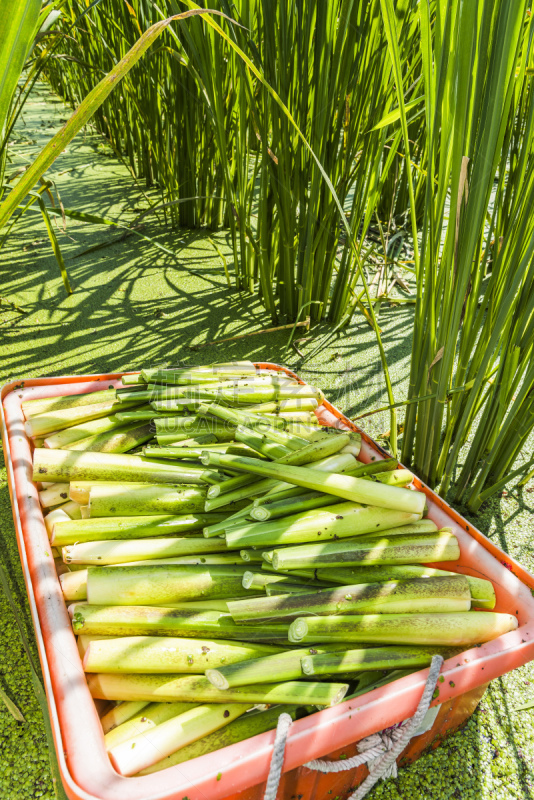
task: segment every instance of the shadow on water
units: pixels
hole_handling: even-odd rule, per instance
[[[67,220],[65,231],[59,217],[54,222],[75,294],[66,298],[39,212],[28,212],[9,239],[0,262],[1,294],[14,300],[31,312],[24,316],[4,312],[0,333],[4,340],[2,374],[8,376],[111,370],[165,362],[205,363],[242,358],[281,360],[290,331],[252,337],[195,351],[188,346],[273,325],[256,297],[234,291],[226,282],[222,262],[206,231],[177,230],[159,224],[154,216],[147,217],[141,233],[156,240],[168,253],[135,235],[123,239],[123,231]],[[129,224],[158,194],[135,183],[125,166],[119,163],[100,136],[88,130],[76,138],[61,155],[50,172],[65,207]],[[307,377],[343,393],[344,407],[351,413],[361,404],[360,393],[369,403],[383,397],[384,387],[372,332],[361,318],[333,338],[326,325],[313,330],[311,348],[325,340],[316,358],[302,369]],[[68,115],[64,107],[41,85],[25,110],[13,148],[13,170],[33,157]],[[386,309],[380,318],[390,350],[390,367],[410,353],[410,310],[396,308],[394,313]],[[227,231],[210,234],[227,256],[230,274],[233,267]],[[300,361],[292,348],[285,360],[292,367]],[[103,244],[107,246],[87,253],[88,249]],[[401,371],[393,382],[404,380]]]

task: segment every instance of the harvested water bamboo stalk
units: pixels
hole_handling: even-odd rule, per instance
[[[202,445],[195,447],[190,446],[164,447],[149,445],[143,448],[143,455],[150,458],[167,459],[175,461],[181,459],[198,461],[203,451],[207,449],[219,452],[256,457],[258,453],[245,445],[229,442],[231,443],[218,443]]]
[[[471,596],[468,583],[464,576],[458,575],[439,578],[413,579],[402,582],[363,584],[324,589],[304,594],[290,594],[273,597],[248,598],[233,601],[228,604],[230,614],[236,623],[251,624],[252,620],[258,623],[265,620],[290,620],[307,614],[329,616],[334,614],[411,613],[423,613],[467,611],[471,608]]]
[[[298,513],[335,504],[336,499],[321,492],[312,492],[310,491],[278,502],[264,503],[251,508],[250,515],[253,520],[261,522],[288,516]],[[338,498],[337,503],[344,503],[343,498]]]
[[[192,382],[204,379],[206,375],[212,376],[211,380],[233,380],[235,375],[241,375],[245,377],[254,376],[259,373],[254,364],[248,360],[238,362],[223,362],[210,365],[189,365],[181,367],[160,366],[141,370],[141,376],[145,382],[161,384],[167,384],[181,377]]]
[[[181,433],[195,429],[200,432],[202,429],[207,433],[213,432],[215,436],[220,429],[223,432],[235,433],[235,426],[228,424],[220,424],[216,421],[202,419],[196,416],[172,416],[168,417],[159,417],[154,420],[155,428],[158,434],[163,433],[167,434],[176,433]],[[153,405],[160,407],[163,403],[155,402]],[[164,410],[162,407],[158,410]]]
[[[213,426],[207,427],[194,426],[194,427],[183,429],[181,433],[177,432],[167,432],[161,431],[156,433],[156,440],[159,446],[176,446],[181,444],[185,439],[188,440],[192,438],[199,438],[206,435],[213,435],[217,442],[230,442],[234,440],[234,431],[226,428]]]
[[[123,384],[115,389],[115,393],[117,398],[122,397],[126,397],[134,392],[135,392],[137,397],[144,389],[144,386],[140,385],[131,385],[127,386]]]
[[[349,434],[352,443],[361,443],[361,435],[357,432],[345,428],[343,429],[335,427],[320,427],[315,424],[309,425],[302,422],[292,421],[288,421],[284,427],[289,433],[293,433],[305,439],[310,443],[322,439],[340,435],[341,434]]]
[[[148,537],[154,537],[195,531],[201,529],[207,524],[223,520],[225,515],[221,514],[192,514],[190,515],[155,515],[131,517],[118,517],[98,518],[79,520],[62,520],[54,523],[51,538],[51,544],[56,547],[60,547],[77,543],[104,540],[138,539]]]
[[[85,601],[87,597],[87,570],[76,570],[62,573],[59,578],[61,588],[65,602]]]
[[[195,411],[202,401],[193,397],[184,397],[182,389],[178,388],[168,389],[148,384],[145,390],[136,393],[135,397],[147,403],[172,401],[172,407],[178,413]],[[128,394],[117,396],[119,402],[128,401]],[[159,412],[154,414],[153,418],[157,418]],[[120,411],[116,413],[125,413]]]
[[[105,636],[101,635],[83,635],[77,637],[77,648],[82,662],[89,645],[92,641],[96,641],[106,639],[111,639],[116,637]]]
[[[242,582],[245,589],[253,589],[262,591],[267,586],[273,584],[279,585],[300,583],[303,587],[310,586],[310,581],[306,579],[300,579],[291,575],[256,573],[248,571],[243,574]]]
[[[123,423],[138,422],[150,422],[159,417],[165,417],[169,415],[165,412],[160,412],[156,411],[149,406],[145,410],[138,409],[131,411],[118,411],[115,416]],[[191,402],[188,407],[193,407],[195,403]]]
[[[265,683],[247,687],[237,687],[224,691],[217,690],[204,676],[146,675],[126,674],[95,673],[88,675],[88,683],[92,696],[97,699],[144,700],[167,702],[228,703],[236,702],[248,704],[265,703],[285,703],[299,705],[311,704],[325,706],[331,706],[341,701],[347,692],[348,684],[337,683],[293,681],[276,684]]]
[[[222,444],[217,441],[217,437],[211,433],[205,433],[199,435],[183,439],[177,444],[176,449],[181,449],[188,448],[195,449],[199,448],[204,449],[204,445],[208,446],[207,449],[210,449],[209,445],[216,444]],[[159,449],[172,452],[174,448],[171,446],[160,447]],[[150,449],[156,450],[156,445],[151,445]],[[155,457],[153,453],[150,457]]]
[[[189,555],[199,555],[220,552],[221,546],[214,540],[196,536],[136,539],[127,541],[121,540],[100,540],[93,542],[77,543],[63,547],[62,551],[63,559],[66,564],[81,564],[99,566],[126,563],[151,559],[164,559]]]
[[[452,528],[445,527],[440,529],[430,520],[425,518],[416,521],[408,525],[388,529],[384,531],[372,532],[364,536],[366,540],[380,538],[390,538],[398,536],[408,536],[435,535],[439,534],[444,535],[452,533]],[[413,577],[417,577],[415,574]]]
[[[309,445],[307,440],[297,435],[290,433],[285,430],[281,426],[273,425],[273,418],[269,415],[265,415],[264,419],[255,424],[255,428],[258,432],[266,434],[275,441],[282,445],[286,446],[289,450],[286,454],[278,459],[280,461],[285,458],[289,458],[291,452],[300,450]],[[275,415],[274,422],[276,423],[277,419]]]
[[[243,566],[244,562],[236,551],[229,553],[223,553],[188,555],[163,558],[138,560],[135,561],[123,562],[121,566],[162,566],[169,565],[182,566],[186,565],[197,566]]]
[[[188,483],[202,483],[200,476],[203,470],[190,467],[186,468],[163,461],[159,462],[133,455],[53,450],[43,448],[34,450],[34,462],[33,481],[45,480],[63,482],[74,480],[127,481],[141,481],[145,480],[156,483],[182,483],[184,475],[188,476]]]
[[[261,454],[273,459],[280,458],[292,452],[290,448],[284,445],[274,441],[267,435],[254,430],[243,425],[240,425],[236,428],[235,437],[238,442],[243,442]]]
[[[250,360],[240,362],[231,362],[218,364],[212,367],[188,367],[180,369],[173,369],[157,368],[143,369],[140,374],[143,381],[164,384],[194,383],[209,379],[232,380],[236,375],[245,377],[257,374],[256,366]]]
[[[303,467],[311,467],[322,472],[335,473],[342,473],[348,476],[358,477],[358,473],[368,475],[370,471],[369,465],[358,466],[358,462],[352,452],[353,448],[345,446],[336,453],[311,463],[305,463]],[[302,492],[302,487],[296,486],[288,482],[275,482],[271,479],[272,485],[267,492],[268,498],[276,499],[283,497],[290,497]],[[296,453],[279,460],[277,463],[286,464],[297,464],[302,463],[302,450]],[[343,434],[339,434],[333,439],[338,442]],[[324,439],[314,444],[324,443]],[[384,464],[388,464],[392,461],[385,461]]]
[[[94,485],[90,491],[89,504],[91,517],[130,516],[136,516],[154,514],[181,514],[203,512],[206,495],[206,489],[202,487],[194,488],[186,486],[171,486],[167,484],[150,484],[143,487],[137,486],[131,489],[128,484],[114,483],[116,484]]]
[[[196,566],[202,566],[208,568],[212,566],[229,566],[242,567],[243,563],[237,555],[221,554],[209,555],[183,556],[179,557],[133,561],[109,566],[116,567],[137,567]],[[79,601],[87,599],[87,581],[89,565],[71,565],[69,569],[74,571],[62,572],[59,576],[64,597],[66,601]],[[181,603],[166,603],[161,605],[176,607],[182,605]],[[227,612],[227,604],[220,608]]]
[[[147,381],[142,377],[141,373],[132,373],[123,375],[121,379],[123,386],[133,386],[146,385]]]
[[[131,673],[184,673],[201,674],[207,670],[225,665],[273,655],[283,651],[280,647],[242,642],[229,642],[225,640],[195,639],[168,637],[138,636],[112,639],[94,640],[89,644],[83,659],[84,672]]]
[[[90,421],[102,417],[107,417],[114,414],[121,406],[132,407],[141,405],[141,401],[132,398],[121,405],[115,400],[85,406],[62,409],[45,414],[41,414],[30,418],[25,424],[25,431],[29,437],[41,436]]]
[[[238,545],[242,547],[278,544],[294,544],[308,542],[324,541],[336,538],[347,538],[377,532],[415,522],[421,517],[407,512],[360,505],[355,503],[345,502],[339,504],[298,514],[264,523],[246,523],[226,534],[227,546]]]
[[[374,479],[384,484],[401,487],[405,487],[412,483],[414,477],[413,473],[406,469],[395,469],[395,470],[374,475]]]
[[[386,458],[364,464],[359,464],[350,474],[354,477],[361,477],[376,476],[380,474],[387,474],[397,469],[398,463],[396,459],[390,458]]]
[[[263,560],[262,556],[260,551],[255,551],[251,549],[244,549],[240,551],[240,555],[243,561],[248,563],[252,563],[261,564]]]
[[[287,383],[280,384],[264,385],[249,387],[226,387],[222,385],[220,389],[211,392],[207,390],[205,395],[212,396],[213,401],[226,402],[233,405],[248,405],[289,399],[304,398],[314,398],[320,405],[324,399],[323,391],[317,387]]]
[[[109,605],[143,605],[172,603],[195,599],[220,598],[243,595],[247,592],[242,585],[242,575],[247,570],[245,566],[182,567],[176,566],[154,567],[146,566],[130,567],[116,566],[114,567],[89,567],[87,578],[87,597],[90,604]]]
[[[385,564],[408,564],[447,561],[456,561],[460,556],[458,541],[453,534],[439,532],[435,534],[426,534],[422,536],[395,536],[391,538],[378,538],[346,540],[339,542],[328,542],[317,544],[306,544],[295,547],[287,547],[274,551],[272,559],[274,569],[311,568],[312,569],[356,565]]]
[[[196,609],[194,603],[183,604],[181,608],[167,608],[151,606],[104,606],[85,604],[73,604],[69,610],[72,615],[72,623],[75,634],[122,636],[150,635],[157,636],[175,636],[204,639],[209,638],[239,641],[270,642],[287,646],[288,625],[236,626],[228,612],[223,611]]]
[[[386,670],[411,667],[420,667],[427,666],[431,663],[433,655],[439,651],[436,647],[423,647],[392,646],[388,647],[376,647],[324,653],[319,652],[301,657],[302,674],[307,675],[333,675],[337,673],[358,672],[372,670]]]
[[[311,648],[301,648],[294,650],[279,651],[279,653],[253,657],[249,660],[209,668],[205,670],[205,674],[210,683],[218,689],[223,690],[240,686],[248,686],[264,682],[267,675],[272,683],[285,681],[303,679],[303,673],[301,665],[301,660],[312,652],[321,653],[326,653],[346,647],[340,644],[336,644],[317,649]]]
[[[301,584],[291,583],[280,586],[276,584],[267,585],[264,590],[267,597],[272,597],[287,594],[304,594],[309,593],[311,587],[307,588]]]
[[[256,387],[269,386],[298,386],[298,382],[285,376],[264,375],[256,376],[249,377],[237,376],[233,379],[220,381],[215,377],[209,381],[205,381],[199,384],[180,384],[168,385],[149,383],[142,391],[137,393],[143,396],[150,394],[150,400],[170,399],[171,400],[182,399],[186,401],[193,399],[194,402],[205,401],[205,398],[224,389],[228,391],[232,391],[237,388],[246,388],[253,391]],[[127,396],[127,390],[117,390],[118,395],[124,391],[124,396]]]
[[[224,537],[226,529],[232,528],[243,521],[248,518],[248,511],[251,505],[245,501],[243,501],[242,505],[236,504],[237,510],[228,515],[225,515],[225,519],[221,522],[206,526],[203,530],[203,535],[207,538],[215,536],[220,537]]]
[[[320,465],[315,462],[319,462],[341,451],[342,449],[350,440],[348,436],[341,435],[337,437],[328,437],[321,439],[317,442],[313,442],[298,450],[293,451],[279,460],[280,463],[300,465],[314,463],[317,469]],[[257,476],[243,475],[212,487],[208,491],[208,498],[215,499],[221,493],[226,493],[258,481]]]
[[[226,495],[236,491],[243,487],[258,483],[258,479],[254,476],[248,475],[238,475],[240,476],[233,477],[219,483],[215,484],[209,488],[208,493],[211,489],[211,493],[207,496],[212,499],[218,498],[222,494]]]
[[[469,645],[490,641],[518,627],[518,621],[513,615],[502,613],[479,611],[461,613],[407,614],[344,616],[334,616],[298,618],[291,624],[289,632],[289,641],[295,643],[306,642],[317,643],[343,641],[348,642],[368,642],[388,644],[426,645]]]
[[[228,601],[236,598],[224,598],[226,599],[197,600],[170,604],[166,610],[181,610],[193,614],[198,612],[202,613],[206,611],[216,611],[229,616],[228,607]],[[71,619],[79,605],[76,603],[71,603],[68,608]],[[125,607],[106,607],[109,609],[114,608],[119,610]],[[104,635],[95,635],[92,637],[103,638]],[[89,640],[92,635],[87,635],[85,638]],[[159,606],[154,607],[158,609],[165,607]],[[132,606],[131,609],[135,609],[139,607]],[[90,604],[84,603],[84,607]],[[99,606],[93,608],[103,608]],[[207,637],[210,638],[218,638],[216,637]],[[111,637],[116,639],[116,636]]]
[[[418,565],[413,564],[409,565],[387,565],[346,568],[318,569],[317,573],[318,579],[327,580],[344,585],[359,583],[370,583],[378,581],[390,581],[405,580],[418,577],[437,577],[458,574],[454,572]],[[495,589],[490,581],[469,575],[465,575],[470,587],[473,607],[493,609],[496,603]]]
[[[71,522],[72,518],[67,513],[62,506],[57,506],[45,515],[44,521],[47,533],[50,540],[52,540],[55,525],[59,522]],[[80,517],[81,519],[81,512]]]
[[[232,427],[243,425],[253,428],[257,428],[261,431],[267,431],[272,435],[277,431],[283,431],[291,425],[298,424],[293,421],[285,419],[284,415],[265,415],[252,413],[250,407],[238,408],[226,403],[215,402],[216,398],[210,397],[205,397],[204,401],[197,410],[197,417],[208,423],[226,424]],[[295,433],[290,435],[294,437]]]
[[[298,397],[294,398],[257,404],[250,406],[250,411],[255,414],[278,414],[289,411],[314,411],[318,406],[318,402],[316,398],[308,397],[304,398]]]
[[[59,522],[70,522],[74,520],[79,521],[81,518],[81,511],[80,507],[76,502],[68,501],[60,506],[57,506],[47,513],[44,519],[46,529],[49,537],[52,538],[55,525]]]

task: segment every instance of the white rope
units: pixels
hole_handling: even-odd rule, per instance
[[[323,773],[333,773],[350,770],[365,764],[369,766],[369,775],[348,800],[362,800],[379,780],[397,776],[396,760],[418,729],[426,714],[430,705],[443,660],[443,656],[435,655],[432,659],[428,677],[418,706],[412,718],[402,723],[399,727],[382,731],[365,738],[358,743],[359,754],[349,759],[338,761],[313,760],[304,764],[307,768],[317,770]],[[282,769],[288,732],[292,721],[288,714],[283,713],[279,717],[271,763],[264,800],[276,800]]]
[[[276,800],[282,769],[288,732],[292,721],[291,715],[283,712],[279,717],[277,727],[273,752],[264,798],[264,800]]]
[[[376,783],[379,779],[386,779],[391,768],[395,763],[397,758],[404,749],[421,724],[429,708],[442,664],[444,660],[441,655],[433,655],[428,677],[417,709],[413,717],[394,732],[396,740],[388,751],[382,755],[374,765],[365,780],[348,800],[362,800]]]

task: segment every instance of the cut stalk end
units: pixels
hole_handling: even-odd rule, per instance
[[[305,637],[308,632],[308,626],[306,620],[303,618],[298,618],[292,622],[289,628],[288,635],[288,639],[290,643],[297,643],[301,641]]]
[[[301,659],[301,667],[303,674],[308,675],[313,675],[314,673],[313,660],[311,656],[306,656]]]
[[[216,669],[209,669],[205,671],[205,676],[213,686],[220,690],[227,690],[229,687],[229,683],[227,679]]]

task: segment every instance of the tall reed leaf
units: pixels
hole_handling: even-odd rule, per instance
[[[420,26],[427,129],[427,170],[423,226],[418,232],[421,242],[421,267],[419,276],[409,391],[402,458],[445,495],[454,482],[454,498],[475,509],[498,487],[523,446],[534,424],[531,404],[534,376],[531,368],[534,261],[534,219],[530,211],[534,197],[534,141],[532,125],[532,85],[526,69],[531,55],[533,28],[526,4],[488,1],[472,4],[458,1],[437,5],[433,26],[427,3],[420,3]],[[469,444],[462,472],[455,473],[462,449]],[[381,0],[390,19],[389,0]],[[389,41],[390,51],[395,58],[395,42]],[[422,396],[430,398],[421,402],[411,402]]]
[[[40,0],[22,0],[14,4],[8,0],[0,0],[0,146],[0,184],[3,183],[5,160],[5,142],[8,118],[19,79],[28,53],[37,29],[41,4]]]

